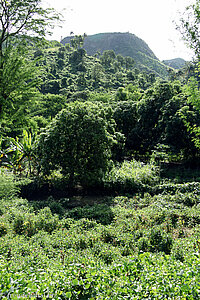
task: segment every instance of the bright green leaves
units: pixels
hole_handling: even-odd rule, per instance
[[[18,188],[16,186],[14,176],[8,172],[5,171],[5,168],[4,170],[0,168],[0,199],[3,198],[7,198],[12,196],[12,197],[16,195],[18,191]]]
[[[189,80],[188,84],[184,86],[185,91],[187,96],[188,96],[188,102],[192,104],[194,106],[200,111],[200,92],[198,87],[198,83],[196,79],[193,77],[192,76]]]
[[[58,15],[56,14],[54,10],[50,8],[44,9],[41,5],[42,0],[26,0],[22,1],[16,0],[1,0],[0,3],[0,28],[1,32],[0,37],[0,49],[2,50],[5,42],[11,37],[18,37],[18,35],[23,34],[35,37],[37,36],[42,37],[48,32],[49,34],[48,27],[52,27],[54,21],[59,19]]]
[[[34,97],[36,93],[36,85],[40,83],[37,77],[37,68],[34,62],[28,59],[26,52],[22,47],[13,48],[11,47],[7,49],[2,58],[0,58],[0,64],[1,68],[0,71],[1,75],[0,84],[0,119],[5,118],[9,118],[9,121],[14,120],[18,113],[24,120],[24,111],[28,108],[31,101],[33,101]]]
[[[183,38],[189,47],[190,48],[194,51],[195,55],[199,56],[200,52],[200,45],[199,34],[200,14],[200,1],[196,0],[194,4],[189,5],[186,9],[184,14],[180,21],[180,23],[177,27],[181,33],[183,37]]]
[[[4,150],[5,151],[0,151],[0,165],[1,165],[6,168],[11,170],[16,174],[21,174],[25,172],[27,174],[31,175],[34,167],[34,171],[36,168],[36,162],[34,152],[34,144],[33,140],[32,135],[25,130],[23,130],[23,135],[21,140],[19,140],[18,136],[16,139],[12,138],[6,138],[9,143],[9,147]]]
[[[184,89],[187,96],[187,102],[188,106],[183,107],[180,112],[180,116],[181,116],[185,125],[186,126],[189,133],[194,144],[197,149],[200,149],[200,128],[199,123],[200,103],[200,93],[198,85],[198,81],[193,77],[191,77]],[[191,111],[191,107],[192,105],[193,109]]]
[[[62,173],[69,178],[72,185],[76,182],[80,182],[84,185],[91,185],[96,182],[97,183],[103,176],[108,167],[111,156],[111,146],[116,142],[114,134],[115,134],[115,123],[110,112],[110,109],[104,109],[103,105],[89,102],[75,102],[67,105],[66,109],[62,110],[50,124],[46,129],[45,133],[41,134],[39,141],[38,148],[39,157],[41,157],[41,164],[44,173],[48,173],[53,170],[57,170],[61,168]]]
[[[120,166],[114,167],[105,175],[104,181],[105,187],[114,191],[123,192],[131,192],[131,193],[145,190],[149,186],[155,184],[158,180],[158,169],[155,165],[151,164],[144,164],[133,159],[132,161],[124,161]]]
[[[8,112],[8,120],[15,113],[21,110],[24,118],[24,112],[27,108],[27,104],[32,97],[34,92],[33,89],[36,85],[38,83],[36,73],[35,62],[34,62],[27,58],[27,50],[30,47],[32,40],[36,46],[36,41],[41,40],[48,33],[48,28],[53,25],[54,21],[58,19],[58,16],[53,9],[43,9],[41,6],[41,0],[27,0],[23,1],[15,0],[1,0],[0,3],[0,119],[5,118],[4,114]]]

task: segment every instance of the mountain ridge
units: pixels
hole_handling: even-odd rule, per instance
[[[180,58],[177,58],[165,60],[162,61],[164,64],[172,68],[177,69],[183,68],[186,64],[186,61],[183,59],[179,57]]]
[[[109,32],[105,33],[98,33],[93,35],[89,35],[85,37],[83,47],[86,51],[88,55],[94,55],[98,53],[102,54],[106,50],[113,50],[117,55],[128,56],[132,57],[135,61],[136,66],[141,70],[143,70],[148,73],[154,73],[158,76],[164,78],[168,77],[168,66],[159,60],[154,53],[150,48],[146,42],[132,33],[126,32]],[[75,37],[71,36],[67,36],[60,42],[63,44],[71,43],[69,42]]]

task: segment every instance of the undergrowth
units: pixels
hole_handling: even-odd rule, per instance
[[[1,284],[0,299],[136,299],[199,299],[200,295],[199,285],[200,275],[199,271],[200,259],[200,195],[198,183],[173,184],[167,183],[154,186],[154,190],[131,195],[106,198],[103,202],[90,205],[69,208],[70,199],[63,198],[58,200],[50,197],[44,201],[30,201],[17,197],[14,180],[12,176],[6,178],[11,190],[1,189],[0,212],[0,280]]]

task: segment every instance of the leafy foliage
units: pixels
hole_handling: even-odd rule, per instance
[[[4,46],[8,46],[11,41],[10,38],[13,37],[20,39],[22,38],[18,35],[26,35],[26,37],[35,36],[43,37],[48,32],[47,28],[53,26],[52,22],[59,18],[58,17],[53,9],[50,8],[44,9],[41,6],[41,0],[32,0],[28,1],[26,0],[22,2],[18,0],[1,0],[0,13],[0,27],[0,56],[2,57]]]
[[[2,130],[8,131],[8,124],[17,123],[21,122],[22,124],[26,122],[25,114],[29,109],[36,95],[37,90],[35,86],[39,84],[37,73],[37,68],[34,62],[29,59],[27,55],[27,51],[21,46],[16,48],[12,47],[8,47],[2,58],[0,58],[0,72],[1,76],[0,85],[0,119],[2,122]]]
[[[8,138],[9,146],[9,147],[5,149],[6,150],[0,152],[1,154],[0,161],[0,165],[5,167],[6,168],[11,170],[16,174],[20,174],[24,172],[30,175],[32,174],[32,167],[36,168],[36,161],[34,151],[33,139],[30,133],[29,133],[25,130],[23,130],[23,136],[20,142],[18,138],[18,136],[16,139],[12,138]],[[26,171],[27,168],[27,173]]]
[[[133,159],[132,161],[128,162],[129,161],[124,161],[121,166],[118,166],[111,169],[106,175],[104,180],[105,186],[109,189],[119,192],[130,192],[132,193],[142,191],[146,189],[147,189],[148,185],[154,185],[158,180],[157,173],[157,169],[155,165],[151,164],[146,164],[146,165]]]
[[[117,65],[125,66],[125,68],[129,68],[134,62],[140,70],[144,70],[148,73],[153,73],[158,75],[164,78],[167,76],[167,69],[165,65],[160,62],[152,51],[144,41],[133,34],[129,33],[122,33],[115,32],[111,33],[102,33],[91,35],[85,37],[83,46],[89,55],[96,55],[103,54],[101,58],[104,65],[111,66],[113,58],[115,58],[109,55],[114,51],[117,56]],[[74,40],[74,37],[66,37],[60,42],[64,45],[70,43]]]
[[[14,175],[13,177],[12,173],[7,172],[1,168],[0,169],[0,199],[3,198],[11,197],[17,194],[18,190],[18,189],[15,182]]]
[[[42,297],[48,297],[72,299],[97,298],[112,299],[123,299],[130,296],[142,299],[149,296],[153,299],[166,297],[170,299],[188,297],[198,298],[199,294],[198,286],[199,276],[198,268],[199,260],[199,200],[192,207],[188,207],[185,200],[195,196],[199,197],[199,191],[190,185],[190,195],[187,190],[170,195],[159,194],[152,196],[146,193],[143,197],[139,194],[129,198],[122,196],[110,199],[105,199],[105,203],[71,209],[64,208],[65,214],[59,219],[57,215],[53,215],[48,207],[34,212],[32,207],[26,200],[20,199],[1,201],[0,231],[1,255],[0,263],[1,297]]]
[[[199,4],[200,6],[199,0],[195,0],[193,4],[187,6],[179,25],[177,26],[181,33],[188,46],[194,51],[195,55],[199,56],[200,45],[199,36],[199,24],[200,20],[199,11]]]
[[[48,31],[47,28],[52,26],[54,21],[58,18],[54,10],[49,8],[43,9],[41,5],[41,0],[20,1],[18,0],[1,0],[0,3],[0,121],[2,121],[2,114],[8,113],[7,119],[13,119],[13,114],[18,113],[18,118],[23,117],[29,102],[34,91],[32,88],[36,86],[37,77],[35,73],[35,64],[29,60],[27,64],[27,51],[30,47],[31,43],[36,43],[37,39],[42,39]],[[19,117],[20,111],[24,112]]]
[[[67,105],[66,109],[62,110],[50,124],[45,132],[39,137],[38,154],[41,159],[41,163],[44,173],[48,173],[52,170],[59,170],[60,167],[62,172],[65,176],[69,176],[69,182],[73,185],[78,182],[84,185],[91,185],[101,179],[108,167],[111,156],[111,147],[113,143],[117,142],[115,139],[115,126],[111,109],[105,109],[102,105],[89,102],[75,102]]]

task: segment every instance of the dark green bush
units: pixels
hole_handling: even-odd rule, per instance
[[[83,218],[86,218],[90,220],[95,220],[99,223],[106,225],[111,223],[113,219],[113,213],[111,209],[108,205],[104,204],[97,204],[99,205],[88,206],[88,205],[84,207],[78,207],[70,210],[66,213],[65,217],[73,218],[76,220]]]
[[[6,235],[8,231],[8,225],[5,221],[4,218],[0,218],[0,237]]]
[[[170,254],[173,245],[173,241],[172,236],[163,232],[161,228],[157,227],[153,227],[148,235],[150,247],[150,251],[154,252],[161,251],[167,253],[165,254]]]

